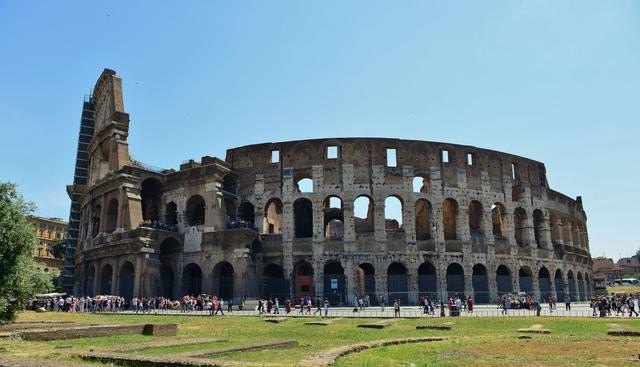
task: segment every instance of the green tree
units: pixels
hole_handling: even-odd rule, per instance
[[[0,323],[12,320],[16,311],[33,297],[36,293],[50,290],[52,286],[49,276],[41,274],[34,269],[33,253],[37,245],[36,234],[32,224],[25,218],[34,211],[34,205],[24,200],[13,183],[0,183]]]
[[[51,247],[51,252],[53,256],[57,259],[63,259],[64,255],[65,242],[64,238],[59,240],[55,241]]]

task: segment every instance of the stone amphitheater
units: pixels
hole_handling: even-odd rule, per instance
[[[422,295],[438,299],[453,295],[472,295],[477,303],[494,302],[501,294],[523,292],[539,297],[578,300],[588,299],[592,291],[592,266],[582,197],[572,198],[550,189],[544,164],[524,157],[470,146],[433,142],[379,138],[336,138],[264,143],[229,149],[224,159],[207,156],[181,164],[179,170],[158,170],[131,159],[128,149],[129,117],[123,106],[122,81],[113,70],[104,69],[91,96],[84,101],[74,181],[67,189],[73,201],[63,283],[76,295],[114,294],[126,297],[171,296],[204,293],[231,299],[271,297],[300,299],[303,295],[327,297],[332,304],[352,304],[355,296],[368,296],[371,303],[398,298],[405,304],[416,303]]]

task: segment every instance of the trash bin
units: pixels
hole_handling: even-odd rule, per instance
[[[449,316],[456,317],[460,315],[460,311],[457,306],[451,306],[449,313]]]

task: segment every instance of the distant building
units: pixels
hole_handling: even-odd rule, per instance
[[[615,262],[611,258],[601,257],[597,257],[593,258],[593,272],[595,277],[604,278],[608,283],[612,283],[616,279],[623,278],[625,274],[635,274],[640,273],[640,259],[636,256],[622,258]]]
[[[54,272],[58,275],[63,264],[63,259],[56,259],[53,254],[53,246],[56,241],[65,239],[68,227],[68,223],[59,218],[30,217],[30,221],[34,224],[38,240],[38,245],[34,253],[35,266],[39,270],[46,272]]]

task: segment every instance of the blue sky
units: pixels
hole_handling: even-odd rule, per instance
[[[638,161],[640,157],[638,115],[640,93],[640,1],[404,1],[400,2],[352,1],[202,1],[180,6],[175,2],[84,1],[46,2],[0,0],[0,122],[4,139],[0,145],[0,181],[14,180],[27,198],[36,202],[39,215],[68,218],[69,203],[64,186],[71,182],[83,95],[87,95],[104,67],[114,68],[124,79],[125,109],[131,114],[130,153],[137,159],[159,167],[175,168],[184,160],[210,154],[224,158],[226,148],[262,142],[325,137],[358,136],[394,137],[468,144],[520,155],[545,162],[551,187],[572,197],[582,195],[587,213],[592,255],[629,256],[638,249],[637,212],[640,205]]]

